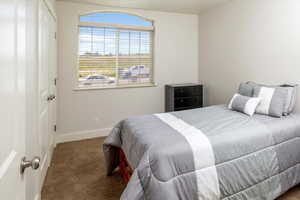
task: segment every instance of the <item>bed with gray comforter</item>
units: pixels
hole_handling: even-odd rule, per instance
[[[263,115],[255,115],[251,117],[241,113],[229,110],[222,105],[170,113],[163,113],[129,118],[120,122],[106,139],[103,148],[107,163],[107,174],[111,174],[118,164],[118,158],[115,147],[122,148],[130,165],[134,168],[134,172],[121,198],[128,200],[191,200],[244,199],[271,200],[276,198],[300,182],[300,114],[293,114],[280,118],[275,118]]]

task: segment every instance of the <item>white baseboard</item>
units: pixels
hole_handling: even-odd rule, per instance
[[[55,142],[56,144],[68,142],[74,141],[78,141],[81,140],[94,138],[99,137],[104,137],[108,135],[112,128],[107,128],[103,129],[98,129],[94,130],[82,131],[70,133],[64,133],[66,134],[60,133],[62,134],[57,134],[55,138]]]

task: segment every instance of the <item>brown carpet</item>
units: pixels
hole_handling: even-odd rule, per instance
[[[104,138],[98,138],[96,139],[84,140],[82,141],[59,144],[56,148],[53,155],[53,159],[46,178],[42,193],[42,200],[117,200],[120,196],[125,187],[125,186],[119,174],[117,173],[110,177],[105,176],[105,171],[104,158],[100,147],[103,142]],[[300,200],[300,185],[279,198],[281,200]]]

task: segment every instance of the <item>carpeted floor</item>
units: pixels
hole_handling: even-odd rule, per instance
[[[53,159],[46,178],[42,193],[42,200],[117,200],[120,196],[125,187],[125,186],[119,174],[115,172],[114,176],[108,177],[105,174],[104,157],[100,147],[103,142],[103,138],[96,138],[98,139],[93,139],[75,142],[60,144],[57,146],[53,155]],[[279,200],[300,200],[300,185],[279,198]]]

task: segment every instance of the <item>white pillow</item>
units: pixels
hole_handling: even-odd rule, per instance
[[[246,114],[250,116],[252,116],[255,112],[256,108],[260,102],[260,98],[254,97],[243,96],[239,94],[235,94],[231,100],[228,106],[228,108],[232,110],[241,112]]]

